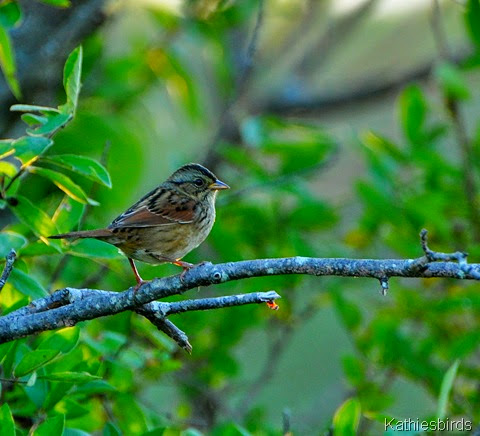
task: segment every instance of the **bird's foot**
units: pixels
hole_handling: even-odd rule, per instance
[[[179,266],[183,268],[183,272],[180,275],[180,280],[183,284],[184,280],[184,278],[187,271],[195,266],[194,264],[182,261],[179,259],[171,263],[178,266]]]
[[[179,266],[187,270],[195,266],[194,264],[186,262],[179,260],[175,260],[177,261],[172,262],[172,264]]]
[[[146,280],[140,279],[142,280],[137,281],[137,283],[134,287],[134,292],[137,292],[139,288],[145,284],[146,284],[152,281],[150,280]]]

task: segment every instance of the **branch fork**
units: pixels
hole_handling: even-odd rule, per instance
[[[105,290],[64,288],[44,298],[36,300],[28,305],[0,318],[0,344],[44,331],[75,325],[79,322],[130,310],[147,318],[160,330],[176,341],[179,346],[191,353],[192,348],[185,333],[169,320],[169,316],[189,311],[217,309],[248,304],[266,304],[272,309],[277,309],[276,300],[281,297],[274,291],[259,292],[210,298],[191,299],[177,302],[164,302],[156,301],[172,295],[179,295],[191,289],[237,280],[265,276],[293,274],[320,276],[364,277],[379,279],[382,295],[387,293],[390,277],[425,278],[439,277],[466,280],[480,280],[480,264],[467,264],[467,254],[463,252],[443,253],[433,251],[428,247],[426,230],[422,230],[420,237],[424,255],[416,259],[360,259],[299,257],[268,259],[258,259],[218,264],[206,262],[192,268],[183,274],[155,279],[141,286],[136,290],[132,287],[123,292],[114,292]],[[2,277],[8,278],[14,259],[14,254],[7,261]]]

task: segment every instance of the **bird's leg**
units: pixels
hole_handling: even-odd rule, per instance
[[[148,283],[148,281],[143,280],[138,272],[138,271],[133,259],[129,258],[128,259],[128,260],[135,276],[135,278],[137,282],[137,284],[134,289],[135,291],[138,290],[139,287],[146,283]]]
[[[181,267],[185,270],[187,270],[195,266],[194,264],[182,261],[179,259],[178,259],[171,263],[173,264]]]
[[[186,272],[190,269],[196,265],[186,262],[179,260],[181,259],[176,259],[172,264],[179,266],[183,268],[183,272],[180,275],[180,279],[183,283],[184,276]]]

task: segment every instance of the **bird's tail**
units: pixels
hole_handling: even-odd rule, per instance
[[[96,230],[91,230],[77,231],[61,234],[49,236],[48,239],[74,239],[72,240],[78,239],[89,238],[104,239],[112,236],[112,231],[109,229],[94,229]]]

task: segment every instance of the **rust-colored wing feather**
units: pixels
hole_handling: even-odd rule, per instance
[[[182,224],[191,223],[194,219],[196,201],[189,197],[178,194],[164,188],[160,187],[146,195],[139,201],[118,217],[110,224],[109,228],[136,227],[150,227],[177,224]]]

